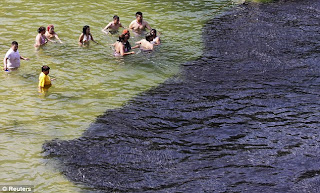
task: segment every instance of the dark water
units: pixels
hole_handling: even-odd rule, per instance
[[[97,119],[80,138],[68,141],[56,140],[47,142],[43,147],[46,156],[59,161],[59,169],[70,180],[101,191],[138,192],[314,192],[320,192],[320,149],[319,145],[320,107],[320,0],[306,0],[304,1],[284,1],[272,4],[255,4],[243,5],[209,22],[204,29],[205,53],[200,59],[184,64],[180,75],[149,91],[136,97],[122,108],[108,111]]]

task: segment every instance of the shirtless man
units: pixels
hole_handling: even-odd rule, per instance
[[[118,32],[119,27],[123,27],[118,16],[116,14],[113,18],[113,21],[108,24],[103,30],[102,28],[102,32],[106,33],[107,34],[109,33],[114,34]]]
[[[135,32],[140,33],[146,29],[146,28],[150,30],[152,29],[148,23],[149,22],[144,21],[143,18],[142,14],[141,12],[137,12],[136,15],[136,20],[132,21],[129,26],[129,29],[131,29]]]

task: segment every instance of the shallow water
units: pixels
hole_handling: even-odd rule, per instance
[[[1,85],[0,90],[0,99],[1,103],[0,114],[0,184],[20,185],[21,184],[34,185],[36,192],[79,192],[86,189],[67,181],[41,154],[41,147],[45,140],[58,139],[73,139],[79,137],[97,117],[108,109],[113,109],[121,106],[134,96],[159,84],[180,71],[180,64],[201,56],[203,49],[201,34],[204,23],[230,5],[230,1],[155,1],[97,1],[91,2],[79,0],[64,1],[60,0],[48,1],[22,0],[3,0],[0,9],[0,49],[3,56],[10,47],[11,42],[15,40],[19,42],[19,51],[22,56],[29,57],[31,61],[22,61],[21,68],[17,71],[8,73],[0,72]],[[123,25],[128,26],[133,19],[136,11],[142,11],[145,19],[153,27],[160,31],[163,43],[152,53],[142,53],[137,50],[137,54],[123,58],[116,58],[112,56],[113,51],[109,44],[114,43],[117,37],[104,35],[101,31],[112,19],[114,14],[118,14]],[[64,44],[49,44],[39,51],[35,51],[33,46],[38,27],[54,23],[55,29]],[[37,92],[38,77],[42,64],[51,66],[50,76],[56,79],[46,95],[42,95]],[[89,48],[81,48],[77,46],[77,41],[84,25],[90,25],[92,34],[101,45],[91,44]],[[130,42],[133,43],[141,37],[132,37]]]
[[[319,0],[295,0],[263,5],[253,4],[240,6],[223,16],[214,19],[206,25],[204,32],[205,51],[199,59],[184,64],[180,76],[171,79],[153,89],[139,95],[122,108],[108,111],[97,119],[84,133],[80,138],[72,140],[55,140],[45,143],[43,147],[48,158],[57,158],[52,160],[68,179],[94,188],[99,192],[111,191],[130,192],[319,192],[320,177],[319,160],[319,89],[320,84],[319,51],[320,40],[319,35],[320,27],[319,22],[320,4]]]

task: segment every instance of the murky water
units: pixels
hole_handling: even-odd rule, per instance
[[[157,87],[136,97],[121,109],[109,110],[88,128],[80,138],[68,141],[62,140],[51,141],[43,145],[47,156],[58,158],[51,161],[59,160],[57,167],[69,179],[100,191],[141,192],[319,192],[320,177],[319,144],[319,99],[320,73],[319,62],[320,1],[315,0],[284,1],[274,4],[260,5],[256,4],[241,6],[225,15],[210,22],[204,30],[205,51],[200,59],[184,64],[180,76],[169,80]]]
[[[72,0],[68,1],[58,0],[51,1],[19,0],[2,0],[0,10],[0,49],[3,56],[10,47],[11,42],[15,40],[19,42],[19,51],[22,56],[29,57],[31,61],[22,61],[21,68],[17,71],[10,73],[1,72],[0,101],[0,184],[20,185],[21,184],[34,185],[36,192],[79,192],[86,189],[67,181],[41,154],[41,147],[45,140],[60,139],[73,139],[79,137],[97,117],[108,109],[118,108],[138,94],[155,86],[178,73],[182,63],[196,58],[202,55],[203,47],[201,36],[202,28],[205,22],[216,14],[222,11],[222,7],[230,6],[230,1],[209,1],[205,0],[197,1],[130,1],[109,1],[103,0],[94,1]],[[114,14],[118,14],[123,25],[128,26],[133,19],[136,11],[143,11],[145,20],[153,27],[160,31],[163,44],[153,53],[139,53],[123,58],[116,58],[112,56],[113,51],[109,45],[118,39],[114,36],[106,36],[101,31],[112,19]],[[33,46],[38,27],[54,23],[55,29],[64,44],[49,44],[39,51],[35,51]],[[56,79],[46,96],[39,95],[37,91],[38,76],[42,65],[47,65],[51,67],[50,76]],[[101,45],[92,45],[88,48],[80,48],[76,43],[84,25],[90,25],[93,36]],[[140,38],[132,37],[131,44]]]

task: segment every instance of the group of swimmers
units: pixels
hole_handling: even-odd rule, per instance
[[[136,19],[131,22],[129,26],[129,29],[139,34],[147,29],[151,31],[147,34],[145,38],[140,41],[136,42],[136,46],[132,47],[131,46],[128,40],[130,39],[130,32],[128,29],[124,29],[122,33],[116,43],[112,44],[114,47],[115,52],[114,55],[119,56],[129,55],[135,53],[130,50],[138,47],[144,50],[153,50],[155,45],[160,45],[160,39],[157,35],[157,31],[151,28],[147,21],[143,21],[143,16],[141,12],[136,12]],[[34,46],[37,48],[40,47],[48,42],[56,42],[56,40],[62,43],[58,36],[54,30],[54,25],[49,25],[46,31],[45,27],[40,27],[38,30],[38,34],[36,37],[36,42]],[[101,31],[107,34],[117,34],[120,27],[124,28],[124,26],[120,23],[120,19],[116,14],[111,22]],[[90,26],[85,25],[81,34],[78,41],[79,45],[86,46],[92,41],[98,44],[94,39],[90,31]]]
[[[145,35],[145,39],[135,42],[136,45],[132,48],[128,40],[130,39],[130,32],[128,29],[124,29],[122,33],[119,35],[119,39],[113,44],[114,48],[114,56],[121,56],[133,54],[136,52],[130,50],[136,48],[140,48],[144,50],[153,50],[155,45],[160,45],[160,39],[157,35],[157,31],[151,28],[147,21],[143,21],[143,16],[141,12],[136,12],[136,19],[131,22],[129,26],[129,29],[136,33],[140,34],[147,29],[151,31]],[[4,58],[4,70],[7,71],[16,69],[20,67],[20,59],[25,60],[29,60],[29,58],[22,57],[19,53],[18,48],[18,42],[13,41],[10,48],[7,52]],[[57,42],[63,43],[60,39],[55,31],[53,25],[48,25],[47,28],[41,26],[38,30],[38,34],[36,37],[34,47],[38,48],[44,45],[48,42]],[[116,14],[111,22],[101,31],[107,34],[117,34],[120,27],[124,28],[120,22],[120,19]],[[79,38],[78,44],[82,46],[87,46],[92,41],[98,44],[94,39],[90,31],[90,27],[87,25],[83,27],[83,31]],[[46,66],[42,66],[42,71],[39,76],[39,89],[46,87],[51,86],[51,80],[49,76],[48,77],[50,67]]]

